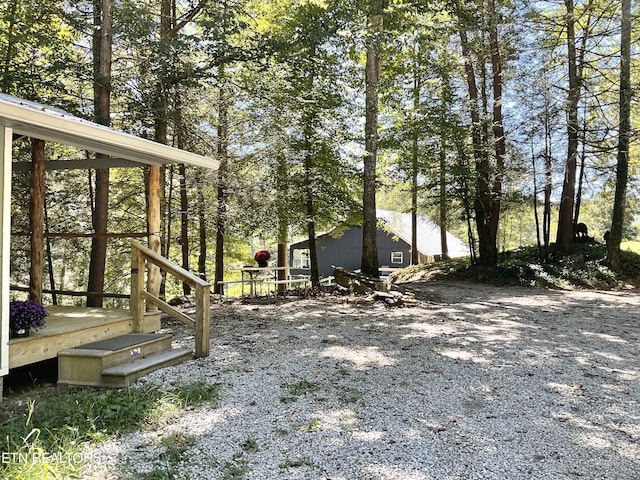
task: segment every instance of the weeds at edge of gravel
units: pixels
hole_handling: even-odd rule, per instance
[[[220,384],[197,383],[167,388],[136,388],[105,390],[89,388],[59,388],[44,392],[36,391],[33,398],[10,402],[0,407],[0,428],[4,434],[2,449],[8,457],[8,461],[0,463],[0,477],[20,479],[41,478],[80,478],[87,462],[97,460],[87,453],[91,447],[118,435],[151,427],[172,411],[205,403],[216,406],[221,390]],[[160,470],[171,473],[162,467],[157,473],[161,474]]]

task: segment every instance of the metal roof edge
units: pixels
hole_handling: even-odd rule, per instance
[[[213,169],[218,168],[219,162],[214,159],[182,150],[110,128],[96,123],[85,120],[62,111],[6,95],[0,95],[0,123],[13,129],[16,133],[122,158],[145,164],[183,163]]]

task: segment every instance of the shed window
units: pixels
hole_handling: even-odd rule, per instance
[[[403,252],[391,252],[391,263],[394,264],[402,264],[403,262]]]
[[[292,267],[300,269],[310,269],[310,256],[309,249],[293,249],[293,263]]]

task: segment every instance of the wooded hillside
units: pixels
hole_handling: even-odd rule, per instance
[[[265,248],[284,266],[288,242],[308,237],[312,282],[318,284],[314,237],[344,223],[364,225],[362,272],[375,275],[375,207],[427,216],[469,243],[471,262],[495,267],[500,251],[521,246],[558,247],[568,256],[576,239],[576,224],[585,223],[591,240],[604,243],[603,234],[610,230],[609,255],[615,268],[622,240],[636,239],[640,61],[638,7],[629,0],[475,1],[371,0],[184,0],[63,2],[54,0],[7,0],[0,3],[0,92],[53,106],[113,128],[217,159],[221,163],[218,172],[183,166],[46,171],[45,289],[128,292],[129,239],[153,233],[163,255],[211,281],[223,279],[232,267],[253,262],[253,252]],[[12,283],[28,286],[29,253],[29,170],[13,169]],[[147,190],[157,176],[162,192],[160,225],[147,224]],[[46,143],[45,160],[79,160],[93,154]],[[25,138],[14,141],[14,157],[21,162],[32,161],[32,142]],[[166,285],[167,295],[181,294],[182,285]]]

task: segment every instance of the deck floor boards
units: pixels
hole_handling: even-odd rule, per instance
[[[90,307],[56,306],[47,306],[48,315],[44,328],[33,332],[28,337],[9,339],[9,369],[34,363],[56,357],[59,351],[70,348],[127,334],[133,332],[132,318],[128,310],[116,309],[106,309]],[[159,315],[146,315],[143,328],[145,334],[160,329]]]

